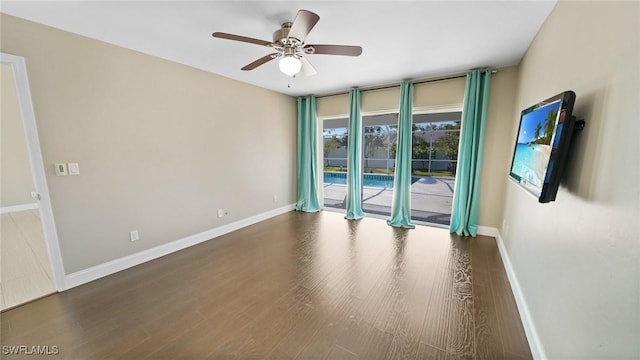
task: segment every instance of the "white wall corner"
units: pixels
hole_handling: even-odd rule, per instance
[[[498,237],[498,231],[496,228],[487,226],[478,226],[478,235],[488,236],[493,237],[497,239]]]
[[[149,249],[82,270],[65,276],[63,290],[67,290],[72,288],[98,279],[132,267],[155,259],[189,247],[215,238],[251,225],[294,210],[296,204],[289,204],[263,213],[212,229],[180,239]]]

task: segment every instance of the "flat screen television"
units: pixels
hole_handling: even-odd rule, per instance
[[[572,114],[576,94],[572,91],[566,91],[530,107],[522,111],[510,171],[510,178],[536,197],[540,203],[546,203],[555,200],[565,162],[576,123],[576,118]]]

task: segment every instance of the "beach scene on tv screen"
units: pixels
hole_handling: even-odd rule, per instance
[[[551,145],[554,135],[558,113],[560,109],[561,101],[559,100],[525,114],[522,118],[515,151],[513,164],[511,172],[519,176],[522,182],[526,184],[529,189],[539,193],[542,187],[551,153]]]

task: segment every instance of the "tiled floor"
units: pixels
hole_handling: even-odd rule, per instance
[[[0,257],[1,261],[0,286],[3,292],[0,298],[2,310],[24,303],[54,292],[55,288],[52,279],[51,270],[40,219],[39,210],[35,209],[4,214],[1,215]]]

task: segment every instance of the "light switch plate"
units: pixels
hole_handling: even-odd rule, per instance
[[[68,174],[71,175],[78,175],[80,174],[79,165],[78,163],[68,163]]]
[[[56,176],[67,176],[67,168],[66,164],[62,163],[57,163],[53,166],[55,166],[55,172]]]

